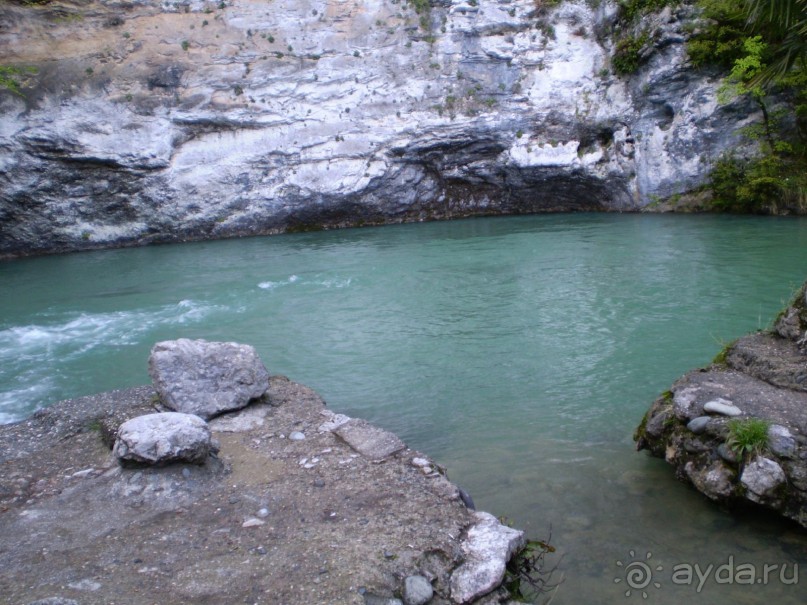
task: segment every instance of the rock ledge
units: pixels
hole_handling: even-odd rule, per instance
[[[315,391],[275,375],[264,397],[247,407],[205,422],[193,416],[220,444],[195,464],[121,466],[109,448],[121,424],[146,414],[168,417],[152,387],[140,387],[60,402],[22,422],[0,427],[0,591],[10,603],[186,604],[191,602],[240,603],[327,603],[350,604],[414,602],[440,604],[473,602],[498,603],[509,597],[501,586],[505,562],[523,540],[523,533],[503,526],[493,516],[467,510],[456,488],[424,454],[409,449],[393,435],[377,427],[330,412]],[[507,532],[508,543],[488,555],[495,574],[486,576],[486,585],[470,587],[457,572],[467,567],[476,533],[495,534],[497,529]],[[303,434],[303,439],[289,439],[293,432]]]
[[[807,282],[797,294],[792,303],[776,320],[773,331],[756,333],[739,339],[722,352],[710,367],[690,372],[681,378],[651,406],[635,435],[638,449],[646,449],[674,466],[676,475],[715,501],[730,505],[750,502],[776,512],[807,527]],[[744,422],[751,419],[762,420],[768,428],[755,451],[739,451],[731,436],[732,422]]]

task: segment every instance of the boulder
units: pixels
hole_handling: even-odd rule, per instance
[[[746,497],[750,500],[756,502],[761,502],[762,500],[774,497],[777,490],[781,486],[786,482],[786,477],[784,471],[778,463],[768,458],[758,457],[744,468],[740,479],[742,484],[747,490]]]
[[[174,341],[162,341],[153,346],[149,359],[149,373],[164,405],[179,412],[189,413],[208,419],[223,413],[245,407],[252,400],[260,397],[267,391],[269,384],[269,375],[253,346],[234,343],[210,342],[202,340],[179,339]]]
[[[211,434],[206,422],[194,414],[167,412],[143,415],[125,422],[119,427],[113,451],[116,457],[123,462],[133,462],[157,465],[180,461],[200,464],[204,462],[210,453],[217,451],[211,439]]]
[[[797,451],[797,443],[791,432],[784,426],[774,424],[769,427],[768,432],[768,447],[772,453],[781,458],[795,458]]]
[[[500,585],[505,573],[507,563],[514,553],[525,544],[524,532],[503,525],[491,514],[484,512],[478,512],[474,514],[475,520],[461,546],[465,557],[463,564],[454,571],[450,580],[451,600],[458,604],[467,603],[486,595]]]

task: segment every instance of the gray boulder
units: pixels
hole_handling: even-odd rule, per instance
[[[211,439],[211,434],[206,422],[196,415],[173,412],[146,414],[135,418],[124,423],[119,427],[113,451],[118,460],[156,465],[179,461],[202,464],[211,452],[218,451]]]
[[[179,339],[174,341],[162,341],[153,346],[149,360],[149,373],[164,404],[173,410],[194,414],[207,419],[223,413],[245,407],[251,400],[261,397],[268,388],[269,375],[253,346],[231,343],[210,342],[202,340]]]
[[[795,458],[797,453],[797,443],[791,432],[784,426],[774,424],[769,427],[768,432],[768,447],[773,454],[782,458]]]
[[[786,483],[786,477],[784,471],[778,463],[770,459],[762,457],[757,457],[744,468],[740,479],[743,486],[747,489],[746,496],[749,500],[760,503],[765,499],[774,497],[779,487]]]

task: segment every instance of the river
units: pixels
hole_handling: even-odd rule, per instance
[[[477,219],[61,255],[0,262],[0,422],[14,421],[55,400],[148,382],[147,356],[154,341],[183,337],[238,341],[255,345],[271,373],[282,373],[319,391],[334,410],[365,418],[394,432],[447,467],[451,478],[471,493],[478,507],[504,516],[536,538],[550,538],[558,550],[550,559],[564,576],[552,603],[562,604],[647,602],[673,604],[696,598],[712,604],[803,603],[807,581],[807,535],[794,526],[753,512],[732,517],[674,478],[671,467],[634,450],[631,433],[652,401],[686,370],[705,364],[730,340],[769,323],[807,275],[807,219],[712,216],[579,214]],[[636,568],[651,572],[647,582],[627,577]]]

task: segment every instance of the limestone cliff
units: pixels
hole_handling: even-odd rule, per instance
[[[0,257],[86,248],[473,215],[568,210],[634,210],[700,185],[711,161],[740,140],[739,129],[756,118],[747,105],[718,106],[716,76],[689,70],[684,46],[694,10],[686,5],[644,19],[640,27],[652,33],[649,58],[634,76],[616,77],[610,65],[617,11],[613,2],[568,1],[548,10],[533,0],[441,0],[415,7],[402,0],[257,0],[158,2],[151,0],[58,0],[40,5],[3,4],[0,11],[0,64],[36,67],[21,96],[0,92]]]

